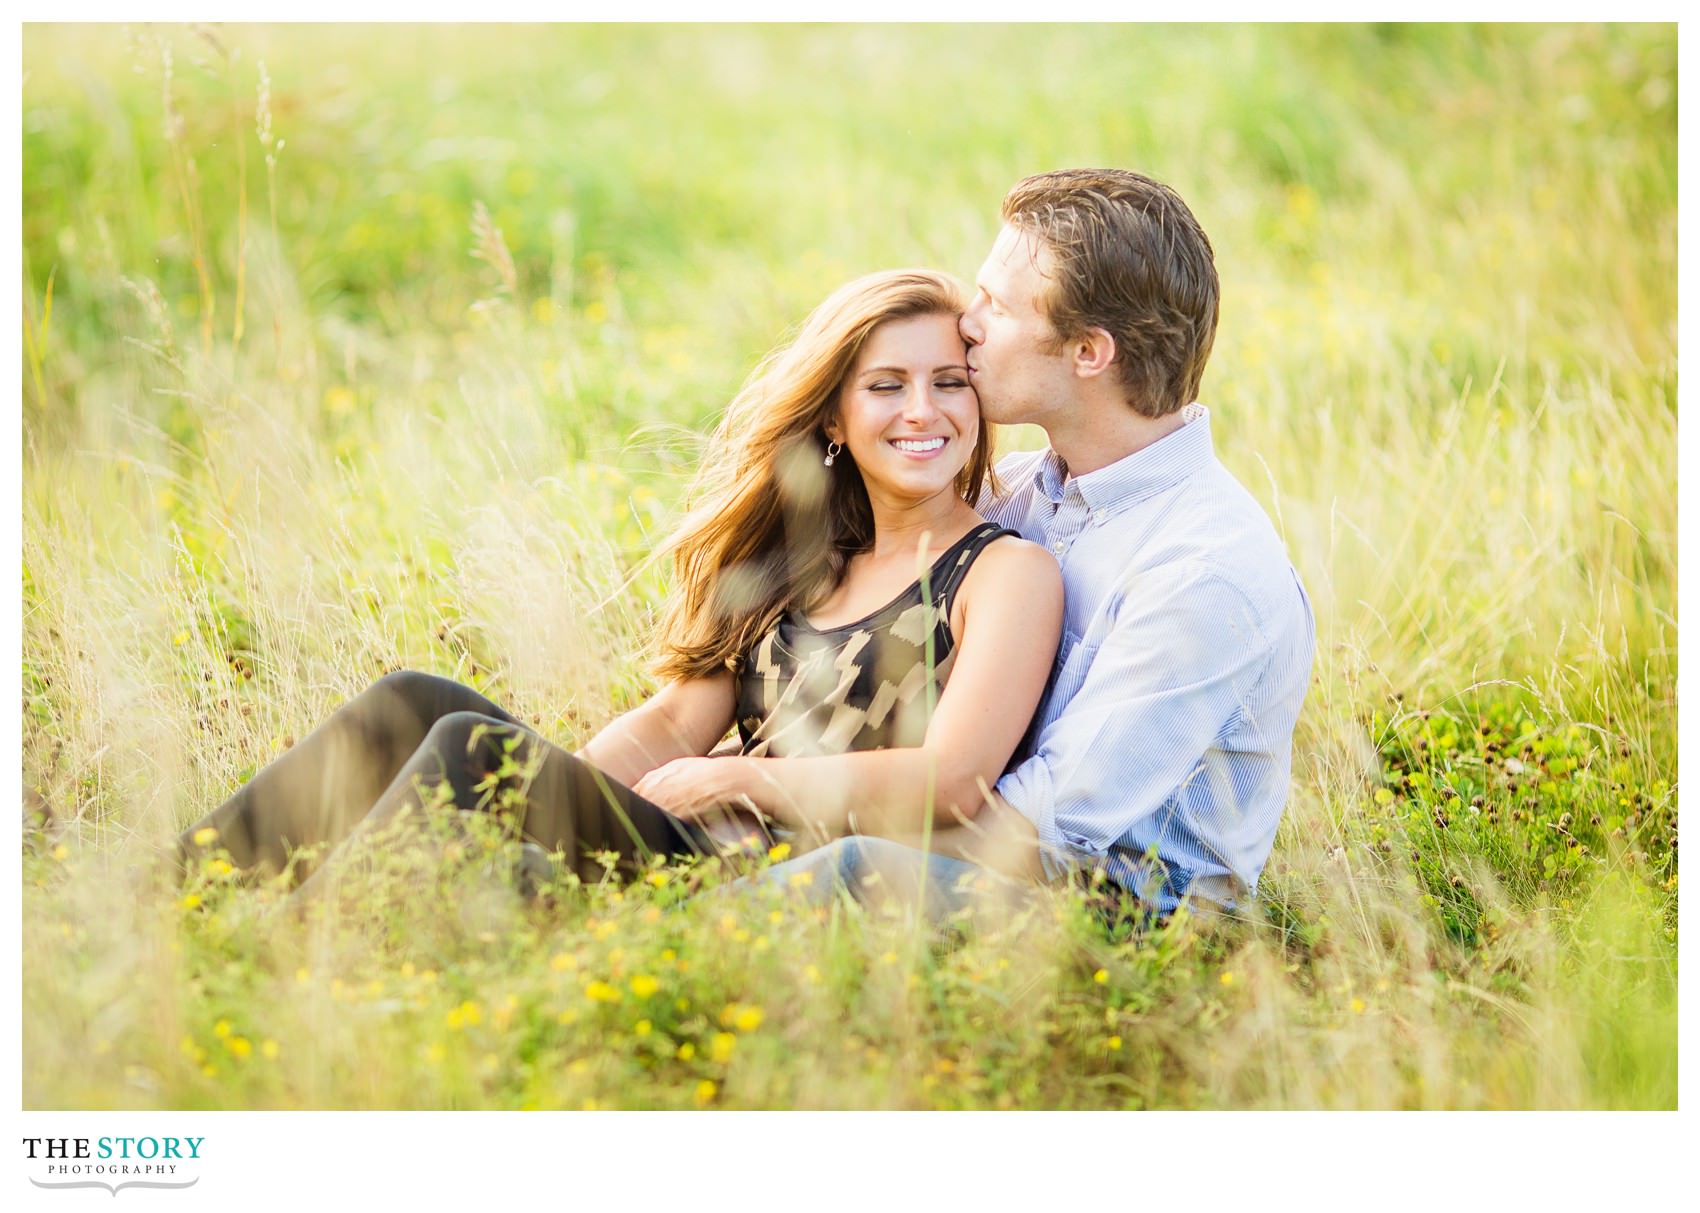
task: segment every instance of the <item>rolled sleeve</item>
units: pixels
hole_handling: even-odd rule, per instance
[[[1045,847],[1087,862],[1103,858],[1136,823],[1156,812],[1206,767],[1206,756],[1239,717],[1272,652],[1249,597],[1210,567],[1188,563],[1160,567],[1129,578],[1120,611],[1095,649],[1087,645],[1080,659],[1088,663],[1077,691],[1039,733],[1032,755],[999,780],[998,793],[1033,823]]]
[[[1056,803],[1048,767],[1044,764],[1030,759],[1004,775],[995,787],[999,795],[1033,824],[1041,844],[1041,860],[1048,877],[1054,880],[1063,875],[1069,867],[1070,845],[1057,830],[1055,812]]]

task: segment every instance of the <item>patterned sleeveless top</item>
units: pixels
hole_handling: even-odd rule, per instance
[[[801,610],[788,610],[750,650],[738,674],[736,709],[743,754],[750,756],[807,756],[918,746],[923,742],[932,707],[954,664],[955,642],[948,625],[956,593],[975,558],[994,539],[1017,532],[982,522],[939,557],[930,570],[925,601],[921,580],[880,610],[856,622],[829,629],[812,628]]]

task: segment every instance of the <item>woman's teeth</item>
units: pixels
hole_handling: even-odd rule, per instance
[[[893,440],[893,444],[901,450],[918,453],[930,452],[939,449],[944,445],[945,440],[942,436],[924,440]]]

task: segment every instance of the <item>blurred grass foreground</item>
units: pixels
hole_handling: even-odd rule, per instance
[[[1676,1106],[1676,31],[1674,27],[88,27],[24,27],[23,1068],[25,1107],[1075,1107],[1669,1108]],[[472,838],[468,863],[376,880],[356,912],[296,930],[267,917],[272,891],[236,887],[215,860],[184,890],[148,878],[154,848],[383,671],[406,665],[470,682],[569,748],[647,693],[644,644],[667,581],[649,553],[673,516],[700,439],[753,363],[830,288],[860,271],[918,262],[971,276],[990,243],[1004,189],[1027,172],[1082,163],[1136,167],[1178,187],[1215,241],[1225,303],[1206,389],[1223,458],[1276,519],[1319,610],[1319,665],[1297,739],[1291,802],[1257,901],[1232,923],[1106,924],[1073,894],[997,931],[929,933],[901,917],[687,897],[713,875],[685,866],[522,903],[495,878],[511,840]]]

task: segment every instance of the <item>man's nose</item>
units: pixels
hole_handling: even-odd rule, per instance
[[[964,341],[971,345],[980,344],[983,338],[983,334],[978,317],[977,305],[970,305],[959,320],[959,331]]]

